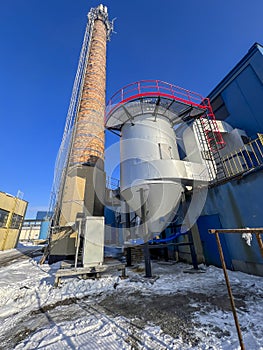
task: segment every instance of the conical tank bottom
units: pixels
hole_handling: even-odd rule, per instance
[[[121,191],[121,195],[126,201],[130,208],[140,217],[142,217],[142,212],[141,208],[143,203],[144,205],[147,228],[145,231],[145,227],[141,226],[140,232],[141,238],[145,241],[149,240],[155,235],[162,232],[173,218],[176,213],[180,203],[183,189],[181,183],[163,180],[157,181],[143,180],[134,182],[132,186]]]

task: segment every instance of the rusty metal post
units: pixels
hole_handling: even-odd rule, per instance
[[[260,250],[262,256],[263,258],[263,242],[261,236],[262,233],[263,235],[263,228],[252,228],[246,227],[248,228],[236,229],[237,228],[231,229],[220,229],[214,230],[216,229],[210,229],[209,231],[210,233],[215,234],[215,232],[222,233],[228,233],[235,234],[233,233],[239,234],[248,233],[255,234],[257,239],[257,240]]]
[[[232,292],[228,275],[226,267],[225,261],[221,244],[218,232],[215,230],[210,230],[210,232],[215,234],[217,244],[223,270],[229,296],[231,304],[232,311],[237,331],[241,350],[245,350],[245,346],[244,345],[240,327],[239,323],[235,306],[235,304]]]
[[[262,257],[263,259],[263,246],[262,237],[261,239],[260,233],[256,233],[256,236],[257,240],[260,250]]]

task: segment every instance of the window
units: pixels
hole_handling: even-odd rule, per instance
[[[9,213],[8,211],[1,209],[0,210],[0,227],[6,227],[6,225]]]
[[[21,222],[22,224],[23,216],[17,214],[13,214],[10,228],[15,229],[16,229],[20,228]]]

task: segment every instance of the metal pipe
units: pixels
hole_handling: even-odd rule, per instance
[[[149,245],[148,240],[145,244],[144,242],[144,249],[145,269],[145,277],[150,278],[152,277],[152,273],[151,262],[150,258]],[[144,197],[143,188],[140,188],[140,192],[141,210],[141,218],[142,220],[144,233],[147,240],[148,231],[147,233],[147,231],[146,214]]]
[[[235,306],[235,304],[232,292],[228,275],[225,263],[223,252],[221,244],[219,237],[218,231],[217,230],[213,230],[215,234],[217,244],[221,262],[223,270],[229,296],[231,304],[232,311],[235,323],[241,349],[241,350],[245,350],[245,346],[244,345],[241,331],[239,323]]]
[[[125,212],[126,210],[125,217],[125,233],[127,236],[127,232],[128,230],[130,234],[130,210],[127,204],[127,202],[125,202]],[[132,266],[132,260],[131,247],[128,247],[126,251],[127,252],[126,259],[126,266],[128,267]]]
[[[251,234],[255,233],[255,234],[259,233],[263,234],[263,228],[243,228],[239,229],[213,229],[209,230],[209,233],[214,234],[217,232],[220,233],[253,233]]]

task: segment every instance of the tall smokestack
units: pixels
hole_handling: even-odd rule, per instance
[[[94,166],[98,160],[101,163],[99,168],[103,168],[104,152],[104,122],[105,100],[106,74],[106,43],[108,35],[109,27],[107,8],[100,4],[96,9],[92,9],[88,15],[89,21],[93,21],[93,27],[92,34],[90,39],[87,63],[83,82],[82,93],[80,99],[79,109],[76,121],[73,142],[69,161],[69,165],[84,164]]]
[[[112,30],[112,23],[108,18],[107,7],[100,5],[96,8],[92,8],[88,14],[88,22],[89,38],[87,43],[86,58],[79,92],[78,103],[76,107],[76,116],[72,136],[70,149],[68,155],[67,167],[65,171],[64,183],[61,189],[58,222],[58,226],[64,226],[70,223],[74,223],[79,213],[83,213],[87,216],[103,216],[103,207],[102,200],[104,196],[105,186],[104,157],[104,123],[105,101],[106,73],[106,44]]]

